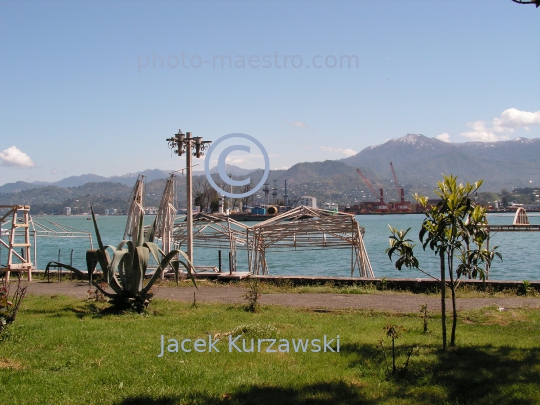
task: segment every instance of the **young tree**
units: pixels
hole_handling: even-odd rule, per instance
[[[487,229],[487,209],[475,204],[472,197],[481,185],[482,179],[474,184],[457,184],[457,177],[451,176],[443,176],[443,181],[438,183],[438,189],[434,192],[442,199],[436,206],[428,206],[428,198],[423,196],[415,195],[415,199],[424,209],[425,218],[419,233],[419,238],[424,250],[428,247],[439,257],[440,269],[440,279],[419,268],[419,263],[414,254],[412,240],[406,238],[408,231],[399,231],[391,227],[390,246],[387,252],[391,261],[394,254],[398,256],[395,266],[399,271],[404,266],[410,268],[415,268],[440,281],[441,291],[441,303],[443,350],[446,350],[447,337],[446,330],[445,286],[449,287],[451,292],[453,317],[450,346],[455,346],[455,336],[457,321],[456,298],[455,294],[460,276],[485,279],[485,268],[490,265],[495,256],[502,258],[501,254],[496,252],[497,246],[490,249],[486,247],[489,236]],[[448,271],[449,281],[445,280]],[[457,268],[454,261],[458,262]]]

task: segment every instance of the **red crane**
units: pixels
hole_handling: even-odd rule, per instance
[[[378,210],[383,211],[387,211],[388,209],[384,201],[384,192],[382,188],[379,189],[380,193],[380,195],[377,194],[377,193],[368,180],[361,172],[358,168],[356,168],[357,172],[376,198],[379,200],[379,204],[380,204],[377,208]]]
[[[390,165],[395,185],[398,195],[400,199],[400,205],[397,210],[408,210],[408,207],[405,202],[404,192],[404,188],[399,188],[399,185],[392,162],[390,162]]]

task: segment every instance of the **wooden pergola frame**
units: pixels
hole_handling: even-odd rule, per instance
[[[360,277],[374,277],[374,275],[363,240],[364,228],[360,227],[354,216],[350,214],[300,206],[253,226],[248,229],[248,240],[251,240],[251,247],[248,257],[249,272],[256,275],[269,273],[266,257],[267,249],[281,250],[316,249],[351,249],[351,277],[353,277],[355,270],[358,269]]]
[[[499,232],[540,232],[540,225],[531,225],[526,211],[523,207],[519,207],[516,211],[512,225],[489,225],[486,220],[485,226],[487,230],[488,234],[487,243],[487,249],[489,249],[491,234],[495,234]],[[488,264],[486,267],[486,279],[489,279],[490,266]]]
[[[193,241],[194,247],[199,247],[223,249],[229,249],[231,254],[231,270],[235,273],[237,267],[236,254],[238,246],[245,246],[249,251],[249,243],[247,235],[249,228],[245,225],[226,216],[203,213],[199,213],[193,216]],[[187,243],[187,225],[186,216],[182,216],[177,219],[172,234],[172,240],[176,248],[180,248]]]
[[[10,272],[27,272],[28,277],[28,281],[32,281],[32,271],[36,269],[38,265],[38,238],[81,238],[88,239],[90,248],[93,248],[92,237],[90,232],[82,231],[67,225],[54,222],[47,218],[41,217],[33,217],[29,214],[31,206],[21,205],[6,206],[2,205],[0,208],[0,225],[9,227],[7,228],[2,228],[2,235],[0,235],[0,249],[3,254],[3,250],[7,249],[7,259],[4,266],[4,257],[0,252],[0,274],[5,272],[5,283],[9,282]],[[7,236],[7,242],[3,240],[1,236]],[[20,248],[22,251],[21,255],[16,251]]]
[[[2,224],[9,222],[8,217],[11,217],[11,226],[7,233],[8,239],[6,243],[0,236],[0,249],[7,248],[7,259],[5,267],[0,263],[0,273],[5,273],[5,283],[9,282],[10,275],[11,271],[28,272],[28,281],[32,280],[32,274],[33,265],[31,261],[30,250],[31,245],[30,238],[30,206],[26,205],[10,205],[12,206],[1,205],[0,210],[8,210],[0,218],[0,229]],[[17,253],[16,248],[21,248],[21,254]],[[6,232],[2,228],[0,232]]]

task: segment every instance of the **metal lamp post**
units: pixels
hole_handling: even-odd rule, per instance
[[[187,240],[188,238],[187,254],[194,267],[193,241],[193,225],[192,182],[192,156],[199,158],[204,155],[203,151],[208,149],[211,141],[203,141],[201,137],[191,137],[191,132],[184,133],[179,129],[178,133],[172,137],[166,139],[169,144],[169,148],[173,149],[176,148],[173,152],[181,156],[186,152],[186,178],[187,200],[187,211],[186,215],[187,219]]]

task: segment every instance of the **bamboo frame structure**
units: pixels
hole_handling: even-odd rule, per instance
[[[6,224],[10,221],[5,219],[11,216],[11,229],[7,230],[8,241],[6,243],[0,236],[0,248],[7,248],[7,259],[5,267],[0,264],[0,273],[5,273],[5,283],[9,283],[10,274],[12,271],[27,272],[28,276],[28,281],[32,281],[32,273],[33,265],[31,261],[30,250],[31,245],[30,238],[30,206],[24,205],[15,205],[11,206],[0,206],[1,211],[8,209],[0,218],[0,230],[2,224]],[[21,248],[21,254],[17,253],[16,248]],[[2,235],[6,231],[2,229],[0,232]]]
[[[176,209],[173,203],[175,195],[175,177],[173,173],[167,180],[156,218],[155,237],[162,242],[162,249],[166,255],[172,250],[171,248],[173,241],[172,234],[176,212]],[[161,279],[165,278],[165,270],[161,274]]]
[[[487,243],[487,248],[489,249],[490,240],[493,232],[495,234],[499,232],[540,232],[540,225],[531,225],[526,211],[523,207],[519,207],[516,212],[514,218],[512,225],[490,225],[486,222],[486,226],[488,234]],[[486,267],[486,279],[489,279],[489,272],[490,268],[488,264]]]
[[[363,240],[364,228],[360,227],[354,216],[350,214],[300,206],[258,224],[248,229],[248,240],[251,240],[251,248],[248,255],[249,269],[252,274],[269,274],[266,258],[266,250],[271,249],[277,250],[304,249],[351,249],[351,278],[357,268],[360,277],[374,277],[374,275]]]
[[[30,233],[33,237],[34,257],[34,268],[38,269],[38,245],[37,238],[44,238],[48,237],[53,238],[77,238],[88,239],[90,249],[93,249],[92,232],[83,231],[73,227],[52,221],[46,218],[38,216],[34,217],[30,216],[31,229]]]
[[[172,235],[173,226],[176,213],[176,209],[173,204],[175,193],[175,189],[174,174],[172,174],[167,180],[156,218],[155,237],[162,241],[162,248],[165,254],[167,254],[171,251]]]
[[[226,216],[201,213],[199,213],[193,216],[193,243],[195,247],[199,247],[225,249],[229,249],[231,256],[231,271],[236,273],[237,265],[236,255],[238,246],[244,246],[249,250],[249,242],[247,238],[248,230],[247,226]],[[180,249],[183,245],[187,245],[188,235],[186,216],[182,216],[177,219],[173,230],[172,237],[175,247]]]
[[[93,248],[92,235],[90,232],[82,231],[73,227],[55,222],[43,217],[33,217],[29,214],[30,206],[18,205],[14,206],[0,206],[0,223],[2,226],[2,231],[0,237],[0,250],[7,249],[7,260],[5,266],[0,264],[0,273],[6,273],[5,282],[9,282],[10,273],[14,271],[21,272],[28,272],[28,281],[32,281],[32,271],[38,268],[38,238],[44,238],[48,237],[57,238],[79,238],[88,239],[90,248]],[[22,252],[20,255],[15,248],[22,248]],[[0,262],[3,262],[3,257],[0,251]],[[2,238],[2,236],[7,236],[7,243]]]
[[[124,233],[122,240],[130,239],[136,245],[137,241],[139,226],[139,221],[141,214],[144,214],[144,205],[143,201],[144,197],[144,175],[140,174],[135,184],[130,197],[131,204],[128,212],[128,216]]]

